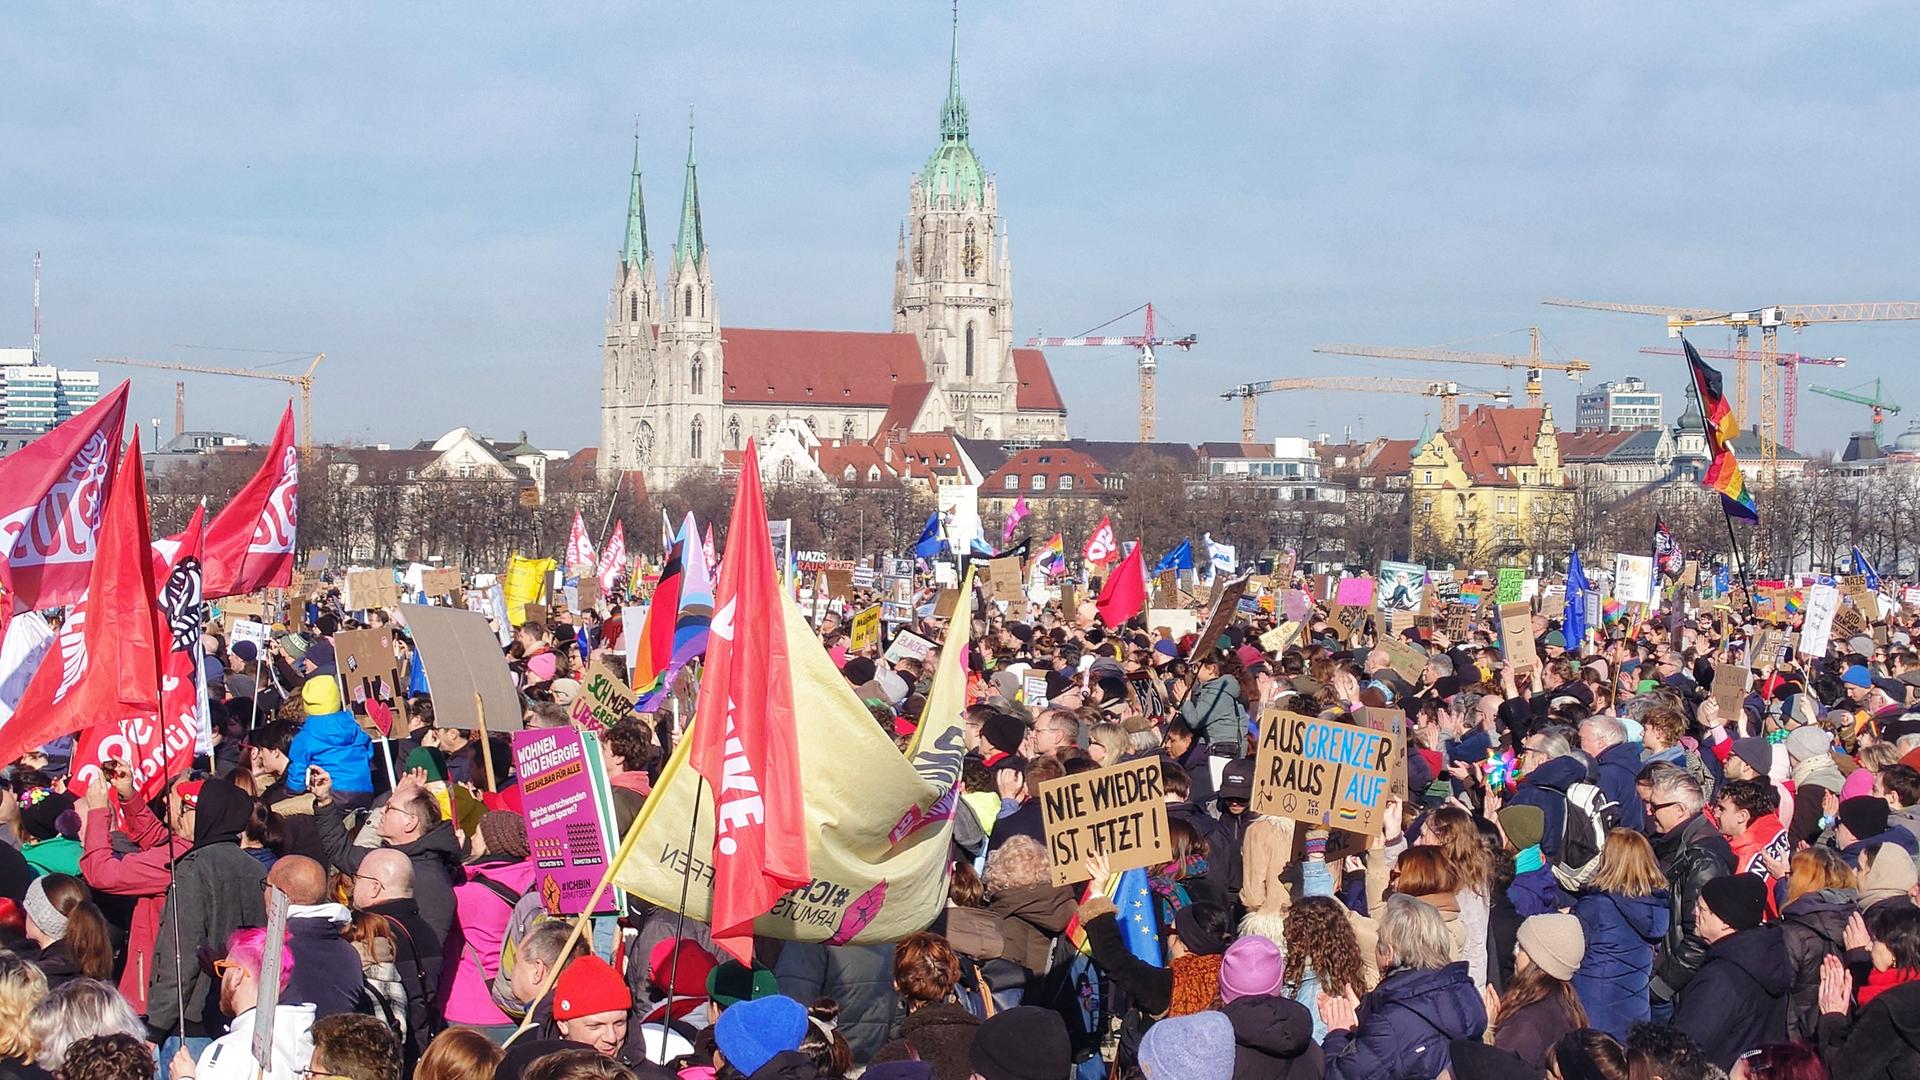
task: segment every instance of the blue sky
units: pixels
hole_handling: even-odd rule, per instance
[[[315,408],[319,438],[410,442],[460,424],[567,449],[595,443],[605,297],[621,236],[636,113],[655,251],[669,247],[679,203],[688,104],[696,106],[704,220],[722,316],[731,325],[884,329],[907,180],[934,146],[947,65],[947,5],[902,4],[11,4],[0,55],[0,343],[28,340],[32,252],[45,251],[45,355],[69,366],[114,353],[230,365],[275,358],[184,345],[326,351]],[[1747,308],[1769,303],[1920,299],[1914,268],[1920,10],[1864,0],[1778,4],[1160,4],[1085,1],[963,3],[960,68],[977,152],[997,177],[1016,270],[1016,335],[1076,333],[1149,300],[1201,346],[1162,363],[1160,415],[1163,438],[1236,439],[1239,411],[1218,393],[1245,380],[1324,373],[1410,375],[1519,390],[1517,372],[1315,357],[1326,340],[1524,351],[1524,326],[1541,323],[1552,355],[1592,362],[1591,380],[1640,373],[1677,398],[1680,364],[1635,352],[1666,340],[1655,320],[1541,308],[1545,295]],[[1297,394],[1266,399],[1260,434],[1416,434],[1430,403],[1422,398]],[[1906,364],[1920,342],[1920,322],[1809,329],[1783,346],[1851,361],[1809,379],[1845,387],[1879,375],[1920,414]],[[1121,350],[1058,350],[1052,357],[1077,436],[1133,437],[1131,359]],[[284,398],[273,384],[189,376],[189,424],[266,436]],[[1810,395],[1801,402],[1802,447],[1837,448],[1864,411]],[[172,377],[137,373],[136,415],[172,417]],[[1573,385],[1548,382],[1556,414],[1571,424]]]

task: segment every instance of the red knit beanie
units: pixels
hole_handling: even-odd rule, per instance
[[[589,954],[575,959],[564,969],[556,982],[553,999],[553,1015],[556,1020],[567,1020],[607,1012],[623,1012],[631,1008],[632,996],[624,981],[607,962],[597,956]]]

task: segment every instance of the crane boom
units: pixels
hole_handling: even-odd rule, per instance
[[[1539,374],[1542,370],[1560,371],[1577,381],[1584,372],[1591,370],[1591,366],[1578,358],[1562,362],[1543,360],[1540,355],[1540,340],[1538,327],[1530,327],[1530,352],[1526,356],[1435,348],[1412,348],[1334,344],[1317,346],[1313,351],[1320,353],[1430,362],[1473,364],[1525,369],[1527,373],[1526,392],[1530,406],[1538,406],[1542,395]]]
[[[1816,385],[1809,386],[1810,391],[1827,397],[1869,407],[1873,434],[1877,443],[1881,435],[1881,426],[1886,412],[1898,413],[1902,411],[1901,406],[1883,398],[1880,380],[1872,380],[1873,393],[1870,397],[1857,392]]]
[[[1331,376],[1276,379],[1238,385],[1223,393],[1222,397],[1229,400],[1239,398],[1242,402],[1242,443],[1253,443],[1257,424],[1257,397],[1267,393],[1313,390],[1359,392],[1396,393],[1442,398],[1442,427],[1451,431],[1458,423],[1457,398],[1461,396],[1487,397],[1497,401],[1510,401],[1509,393],[1461,386],[1453,382],[1370,376]]]
[[[300,447],[304,457],[311,449],[311,395],[316,369],[325,358],[324,352],[315,355],[305,372],[298,374],[243,368],[228,368],[168,361],[160,361],[121,357],[97,358],[95,363],[159,370],[250,378],[287,383],[298,387],[301,401]]]
[[[1798,367],[1802,365],[1830,367],[1844,367],[1847,361],[1845,357],[1819,357],[1796,353],[1779,353],[1776,357],[1783,383],[1779,418],[1779,440],[1790,450],[1797,449],[1797,404],[1799,392]],[[1761,362],[1761,355],[1751,350],[1742,348],[1737,350],[1714,349],[1696,349],[1703,358],[1736,360],[1743,365],[1737,372],[1736,412],[1743,416],[1746,397],[1747,371],[1745,364]],[[1684,354],[1684,349],[1654,346],[1640,348],[1642,354],[1679,356]]]
[[[1136,309],[1145,311],[1144,333],[1140,335],[1116,336],[1033,337],[1026,342],[1028,348],[1067,347],[1097,347],[1118,346],[1136,348],[1138,352],[1139,408],[1140,442],[1151,442],[1154,435],[1157,360],[1154,353],[1156,347],[1167,346],[1190,350],[1197,342],[1197,335],[1189,334],[1176,338],[1163,338],[1156,335],[1154,306],[1149,302]],[[1128,312],[1112,321],[1134,314]]]

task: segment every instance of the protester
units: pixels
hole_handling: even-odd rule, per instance
[[[454,1027],[444,1031],[435,1037],[416,1067],[413,1080],[491,1080],[503,1056],[501,1048],[484,1034],[473,1029]]]
[[[1364,996],[1321,994],[1320,1009],[1329,1031],[1323,1043],[1327,1076],[1333,1080],[1408,1080],[1436,1077],[1449,1067],[1449,1039],[1479,1038],[1488,1023],[1483,1001],[1473,985],[1465,962],[1453,960],[1453,937],[1437,909],[1413,896],[1396,894],[1389,898],[1379,919],[1375,961],[1381,981]]]
[[[81,873],[87,884],[101,893],[134,898],[118,987],[138,1013],[145,1015],[148,978],[154,969],[154,953],[165,900],[176,862],[193,846],[194,813],[203,781],[180,778],[170,784],[166,795],[167,819],[163,824],[145,801],[136,799],[130,772],[122,763],[109,762],[110,783],[90,783],[84,797]],[[138,850],[122,854],[116,851],[113,836],[116,811],[108,793],[116,795],[119,830]]]
[[[806,1008],[781,994],[739,1003],[727,1009],[714,1025],[715,1063],[718,1075],[728,1077],[802,1078],[818,1075],[799,1049],[810,1025]]]
[[[1670,920],[1665,940],[1656,954],[1651,992],[1654,1019],[1661,1020],[1670,1015],[1671,1003],[1705,961],[1708,944],[1696,927],[1701,891],[1709,880],[1732,873],[1733,858],[1730,846],[1702,811],[1705,797],[1698,780],[1675,765],[1653,765],[1644,770],[1641,778],[1652,847],[1665,878],[1676,917]]]
[[[295,796],[308,790],[317,769],[327,774],[335,800],[359,806],[370,804],[374,790],[371,773],[371,740],[342,702],[339,680],[325,673],[307,679],[300,692],[307,716],[288,748],[285,778],[288,791]]]
[[[1844,954],[1847,928],[1859,907],[1855,872],[1835,850],[1824,847],[1812,847],[1793,853],[1779,923],[1794,975],[1788,1022],[1788,1038],[1811,1041],[1817,1034],[1819,1014],[1818,1003],[1821,970],[1826,957]]]
[[[441,812],[420,771],[416,770],[401,778],[376,816],[376,831],[384,847],[406,856],[413,866],[412,895],[417,898],[420,915],[432,930],[436,941],[443,941],[451,930],[455,908],[452,883],[462,855],[451,823],[442,819]],[[354,845],[347,835],[344,815],[347,807],[334,798],[331,777],[322,770],[315,770],[311,784],[315,802],[315,822],[319,839],[331,864],[344,873],[358,874],[361,862],[372,850]]]
[[[1667,881],[1646,838],[1630,829],[1612,829],[1597,872],[1572,905],[1584,934],[1583,956],[1571,980],[1592,1027],[1618,1040],[1624,1040],[1633,1024],[1649,1019],[1652,965],[1656,950],[1667,938],[1670,915]]]
[[[243,925],[264,925],[266,918],[263,898],[264,868],[239,848],[238,838],[251,813],[252,800],[226,779],[209,779],[203,782],[193,820],[193,846],[176,862],[174,879],[156,940],[202,943],[222,942]],[[171,948],[155,948],[153,972],[147,988],[148,1022],[155,1031],[166,1032],[184,1022],[188,1036],[209,1037],[221,1032],[216,982],[195,964],[190,950],[184,958]],[[179,1015],[183,996],[185,1016]]]
[[[1324,1074],[1324,1057],[1314,1035],[1313,1011],[1285,994],[1285,963],[1279,946],[1265,937],[1249,936],[1234,940],[1223,955],[1220,973],[1220,1010],[1231,1024],[1234,1064],[1229,1074],[1237,1080],[1310,1080]],[[1141,1053],[1143,1065],[1147,1064],[1148,1052],[1144,1040]],[[1165,1026],[1164,1022],[1149,1030],[1148,1035]]]
[[[80,1040],[97,1036],[118,1034],[143,1039],[146,1031],[127,1002],[110,984],[84,977],[73,979],[53,990],[35,1007],[29,1022],[33,1040],[36,1045],[36,1063],[43,1069],[56,1073],[62,1069],[67,1049]]]
[[[321,1018],[313,1023],[311,1063],[307,1071],[315,1079],[324,1076],[347,1080],[401,1080],[401,1052],[395,1037],[385,1025],[369,1016],[350,1014],[339,1014]]]
[[[968,1054],[974,1076],[980,1080],[1033,1080],[1066,1076],[1072,1067],[1070,1042],[1064,1022],[1056,1012],[1032,1006],[1020,1006],[999,1012],[982,1023]]]
[[[30,1019],[48,993],[47,981],[42,971],[34,964],[10,952],[0,951],[0,1073],[23,1080],[47,1080],[51,1075],[35,1063],[40,1043]]]
[[[1920,1058],[1920,909],[1892,906],[1876,913],[1864,928],[1870,935],[1871,975],[1858,987],[1838,957],[1824,958],[1820,983],[1818,1045],[1829,1075],[1846,1080],[1913,1075]]]
[[[362,963],[353,946],[341,936],[352,915],[344,905],[331,901],[327,894],[327,878],[323,866],[307,856],[292,855],[277,861],[267,873],[266,886],[280,888],[288,897],[287,935],[289,948],[297,963],[281,997],[281,1001],[313,1005],[319,1016],[353,1010],[361,995]]]
[[[1532,1067],[1544,1068],[1547,1052],[1568,1033],[1589,1026],[1588,1015],[1571,980],[1585,958],[1586,938],[1579,918],[1568,914],[1540,914],[1528,918],[1520,926],[1514,977],[1499,995],[1484,987],[1483,996],[1494,1045],[1512,1052]]]
[[[409,1007],[406,1047],[411,1057],[423,1052],[434,1025],[430,1015],[431,1004],[438,999],[443,961],[443,942],[426,920],[414,895],[414,861],[395,848],[379,848],[366,853],[353,880],[352,906],[358,911],[379,916],[388,925],[394,944],[394,964],[407,992]]]
[[[536,871],[528,853],[524,816],[508,811],[489,811],[479,820],[477,851],[466,863],[466,880],[452,889],[457,919],[443,946],[443,1009],[448,1023],[495,1029],[511,1021],[493,1000],[490,987],[499,972],[499,955],[515,905],[534,883]]]
[[[170,1063],[169,1078],[196,1077],[200,1080],[248,1080],[259,1069],[253,1050],[261,976],[269,943],[264,929],[249,928],[236,931],[225,942],[224,957],[214,965],[220,977],[220,1010],[233,1018],[226,1032],[196,1056],[181,1046]],[[272,1015],[270,1063],[264,1075],[272,1080],[295,1080],[302,1077],[313,1052],[311,1031],[317,1015],[314,1005],[280,1000]],[[298,962],[291,949],[280,945],[278,990],[285,991]]]
[[[1753,874],[1731,874],[1706,881],[1696,905],[1695,922],[1707,950],[1703,963],[1681,991],[1672,1024],[1692,1037],[1713,1064],[1728,1070],[1743,1052],[1763,1043],[1786,1039],[1789,994],[1793,984],[1793,971],[1779,926],[1764,925],[1767,886]]]
[[[62,1080],[151,1080],[155,1075],[155,1064],[151,1047],[137,1037],[124,1034],[110,1034],[78,1040],[68,1049],[60,1074]]]
[[[1370,958],[1363,958],[1345,909],[1330,896],[1307,896],[1291,908],[1284,931],[1286,985],[1290,996],[1312,1014],[1313,1042],[1322,1044],[1328,1031],[1317,1007],[1321,995],[1358,998],[1371,989]]]

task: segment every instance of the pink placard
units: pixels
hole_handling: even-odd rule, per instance
[[[1370,607],[1373,602],[1375,587],[1374,579],[1367,577],[1343,578],[1338,584],[1335,599],[1340,605],[1350,607]]]

